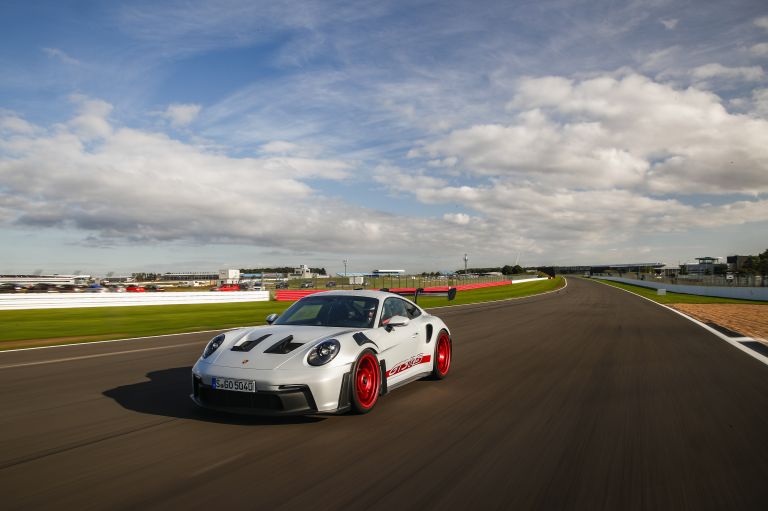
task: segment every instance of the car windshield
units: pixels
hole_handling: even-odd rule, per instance
[[[368,328],[373,327],[378,305],[378,299],[356,296],[328,296],[312,295],[297,302],[289,308],[276,320],[274,324],[281,325],[328,326],[337,327]]]

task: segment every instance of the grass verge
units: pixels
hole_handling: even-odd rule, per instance
[[[535,281],[534,282],[517,284],[478,289],[458,292],[454,301],[449,302],[446,297],[436,297],[424,296],[419,298],[419,305],[424,308],[436,307],[450,305],[456,305],[476,303],[522,297],[538,294],[557,289],[565,285],[565,281],[563,277],[556,277],[555,279]]]
[[[658,295],[656,289],[647,288],[639,286],[594,278],[590,279],[601,283],[624,289],[663,304],[755,304],[768,305],[765,301],[745,300],[694,295],[669,292],[663,296]]]
[[[69,344],[134,337],[231,328],[246,325],[264,325],[267,314],[283,312],[292,302],[265,302],[117,307],[0,311],[0,350],[58,344]],[[563,277],[550,280],[459,292],[455,301],[450,302],[444,297],[425,297],[419,300],[419,304],[424,307],[474,303],[533,295],[556,289],[564,285]]]

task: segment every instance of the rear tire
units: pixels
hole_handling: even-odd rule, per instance
[[[373,409],[377,403],[381,387],[382,379],[381,368],[378,360],[372,349],[366,349],[359,356],[352,368],[352,376],[350,384],[351,406],[353,413],[359,414],[363,414],[367,413]]]
[[[445,378],[449,372],[452,360],[452,341],[447,331],[443,329],[437,335],[434,354],[434,362],[433,366],[432,377],[439,380]]]

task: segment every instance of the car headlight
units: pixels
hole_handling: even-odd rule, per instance
[[[319,366],[324,365],[331,361],[337,355],[340,350],[340,342],[334,339],[330,339],[321,342],[310,350],[307,360],[308,363],[313,366]]]
[[[202,358],[207,358],[217,350],[224,341],[225,337],[225,334],[219,334],[210,341],[206,346],[202,354]]]

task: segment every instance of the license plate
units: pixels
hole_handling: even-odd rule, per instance
[[[225,378],[212,378],[212,389],[245,392],[256,392],[256,386],[254,381],[229,379]]]

